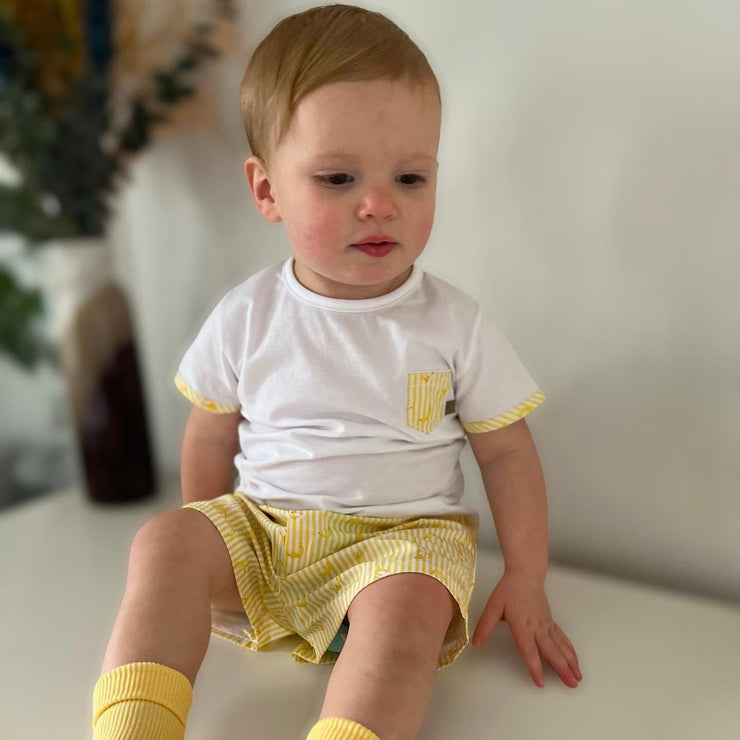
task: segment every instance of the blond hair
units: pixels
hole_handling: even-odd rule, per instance
[[[269,162],[289,128],[295,111],[300,101],[313,91],[326,84],[381,79],[406,79],[414,86],[428,86],[441,104],[438,81],[425,56],[405,32],[382,14],[353,6],[338,4],[316,7],[288,17],[278,23],[259,45],[251,57],[242,80],[240,94],[242,116],[248,141],[253,154]]]

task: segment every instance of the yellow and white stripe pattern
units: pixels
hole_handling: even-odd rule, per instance
[[[229,413],[240,411],[240,406],[235,406],[218,403],[195,391],[189,386],[178,372],[175,378],[175,384],[178,390],[192,403],[205,410],[220,414]]]
[[[218,527],[229,551],[249,625],[242,616],[213,611],[212,633],[254,651],[266,650],[274,641],[296,634],[300,639],[291,656],[299,662],[334,663],[339,653],[327,651],[344,618],[353,597],[369,584],[391,574],[413,572],[426,574],[446,585],[460,607],[448,630],[439,658],[439,668],[451,663],[468,643],[468,609],[474,585],[477,547],[476,518],[461,514],[436,517],[379,518],[349,515],[323,510],[284,510],[255,503],[240,491],[208,501],[194,502],[187,505],[204,513]]]
[[[546,397],[542,391],[538,390],[526,399],[525,401],[506,412],[486,420],[473,422],[460,422],[464,430],[469,433],[481,433],[501,428],[509,425],[517,421],[522,418],[544,401]]]
[[[450,371],[409,372],[407,380],[407,424],[413,428],[428,435],[444,416],[445,399],[452,385],[452,375]]]

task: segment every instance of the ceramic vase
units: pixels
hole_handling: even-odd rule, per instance
[[[118,503],[138,500],[153,495],[155,488],[155,471],[148,424],[145,397],[130,306],[126,296],[113,274],[107,244],[104,239],[87,237],[49,242],[38,249],[40,278],[47,299],[48,323],[51,341],[56,348],[67,389],[72,421],[88,496],[95,502]]]

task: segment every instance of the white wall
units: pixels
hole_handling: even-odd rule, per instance
[[[545,468],[550,500],[551,559],[740,600],[740,455],[740,301],[738,297],[740,222],[740,49],[737,43],[740,6],[731,2],[614,0],[496,1],[389,0],[362,5],[387,13],[417,40],[439,75],[444,103],[437,222],[420,265],[470,292],[500,324],[549,398],[529,419]],[[171,384],[178,361],[204,317],[225,290],[263,267],[289,256],[289,245],[281,227],[265,223],[254,209],[241,169],[248,151],[238,112],[238,87],[248,54],[280,17],[316,3],[241,1],[239,52],[201,75],[218,105],[212,128],[183,131],[159,141],[136,165],[112,232],[120,275],[129,288],[137,315],[160,464],[176,471],[187,405]],[[464,455],[469,502],[482,512],[481,539],[494,542],[495,532],[469,448]]]

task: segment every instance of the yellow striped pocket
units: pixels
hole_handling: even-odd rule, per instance
[[[445,406],[445,399],[452,385],[452,376],[451,371],[430,371],[426,372],[409,373],[407,381],[407,425],[428,435],[444,416]]]

